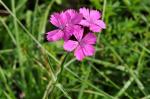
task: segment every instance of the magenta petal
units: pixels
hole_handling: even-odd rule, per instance
[[[98,20],[101,16],[100,12],[96,10],[90,10],[90,18],[92,18],[94,20]]]
[[[69,21],[70,21],[71,17],[69,14],[70,13],[65,12],[61,12],[60,16],[62,17],[59,19],[61,23],[62,26],[66,26]]]
[[[94,32],[100,32],[102,28],[98,25],[94,24],[91,24],[90,26],[90,30]]]
[[[66,41],[70,38],[72,34],[68,33],[70,32],[65,32],[64,35],[63,39],[65,40],[63,41]]]
[[[51,15],[50,20],[51,23],[55,26],[60,28],[64,28],[64,25],[65,27],[68,22],[69,19],[70,21],[69,16],[70,15],[65,14],[67,13],[62,12],[59,14],[60,13],[55,13]]]
[[[90,17],[90,13],[89,9],[84,8],[80,8],[79,11],[83,16],[84,18],[89,19]]]
[[[71,19],[70,23],[73,24],[79,24],[79,23],[82,19],[83,18],[82,14],[81,14],[76,11],[72,9],[70,9],[65,12],[68,12],[70,14],[71,18]]]
[[[59,27],[61,26],[60,19],[59,21],[60,17],[60,14],[59,13],[55,13],[51,15],[50,20],[50,21],[54,26]]]
[[[47,33],[47,40],[50,41],[56,41],[62,39],[62,38],[64,34],[62,31],[57,29],[58,30],[54,30]]]
[[[70,26],[65,27],[64,31],[63,29],[64,33],[64,37],[63,37],[65,41],[69,39],[71,35],[72,37],[74,30],[74,26],[72,25],[68,25]]]
[[[75,26],[74,29],[74,33],[73,33],[77,40],[80,41],[81,41],[81,40],[83,36],[84,29],[79,26]]]
[[[83,50],[84,55],[85,53],[85,56],[93,56],[95,52],[95,48],[91,45],[88,44],[84,45]]]
[[[80,25],[87,26],[88,27],[90,25],[88,21],[86,20],[81,20],[80,23]]]
[[[82,39],[81,44],[83,43],[84,44],[96,44],[96,36],[92,33],[87,33],[89,34],[85,35],[86,36]]]
[[[63,46],[65,50],[70,52],[74,50],[78,45],[78,42],[76,41],[69,40],[65,42],[64,41],[64,46]]]
[[[78,13],[71,19],[73,20],[71,20],[73,24],[79,24],[82,19],[82,14],[78,14]]]
[[[81,46],[78,46],[75,51],[74,54],[77,60],[82,61],[85,56],[84,54]]]
[[[105,29],[106,27],[105,23],[101,20],[97,20],[96,22],[95,20],[95,24],[99,25],[102,29]]]

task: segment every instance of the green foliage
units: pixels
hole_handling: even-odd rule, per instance
[[[150,61],[150,9],[150,4],[149,0],[78,0],[10,0],[0,0],[0,11],[5,10],[9,15],[4,16],[0,13],[0,99],[39,99],[43,98],[54,99],[62,99],[66,98],[73,99],[144,99],[150,99]],[[107,29],[100,33],[98,41],[96,47],[97,52],[94,57],[89,57],[81,62],[75,61],[73,54],[69,54],[65,63],[64,64],[64,69],[61,76],[57,78],[64,58],[66,54],[62,47],[63,43],[64,42],[60,41],[53,43],[44,42],[44,34],[54,28],[49,23],[49,15],[54,12],[63,10],[69,8],[79,8],[83,6],[91,8],[95,8],[102,11],[102,17],[107,25]]]

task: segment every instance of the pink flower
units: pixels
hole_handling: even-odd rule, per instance
[[[82,16],[86,19],[84,19],[79,23],[82,25],[90,28],[91,31],[96,32],[100,32],[101,30],[106,28],[105,23],[101,20],[100,19],[101,15],[99,11],[95,10],[91,10],[84,8],[80,8],[79,11],[79,12],[84,15]]]
[[[67,23],[67,19],[66,15],[62,12],[63,13],[55,13],[51,15],[50,20],[51,23],[58,28],[58,29],[51,31],[47,33],[47,40],[50,41],[56,41],[62,39],[64,36],[64,34],[66,30],[65,28]]]
[[[51,31],[47,33],[47,40],[50,41],[55,41],[59,40],[63,38],[65,41],[69,39],[69,37],[73,34],[74,28],[75,25],[80,23],[80,22],[82,19],[82,14],[77,13],[75,10],[67,10],[67,11],[60,13],[55,13],[51,15],[50,21],[53,25],[57,27],[58,29]]]
[[[96,36],[92,33],[90,33],[86,34],[83,38],[83,34],[84,30],[82,28],[78,27],[76,27],[76,31],[74,31],[74,35],[76,39],[76,41],[74,40],[69,40],[64,43],[64,49],[69,52],[74,51],[72,50],[76,50],[74,52],[74,54],[79,61],[83,60],[84,57],[88,56],[92,56],[94,54],[95,50],[93,46],[94,43],[95,45],[96,41]]]

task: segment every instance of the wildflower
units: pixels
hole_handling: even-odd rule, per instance
[[[96,10],[91,10],[84,8],[80,8],[79,11],[82,15],[83,14],[84,19],[79,23],[84,26],[89,27],[91,31],[96,32],[100,32],[101,30],[106,28],[105,24],[101,19],[100,21],[101,16],[100,12]]]
[[[79,24],[82,19],[82,15],[78,13],[74,10],[68,10],[64,12],[63,12],[59,14],[60,13],[55,13],[51,15],[50,21],[53,25],[57,27],[58,29],[51,31],[47,33],[47,37],[48,41],[55,41],[59,40],[63,38],[64,40],[68,40],[69,38],[72,34],[74,30],[74,26],[78,24]]]
[[[76,39],[77,40],[71,40],[71,39],[65,42],[64,43],[64,48],[65,50],[70,52],[74,50],[74,54],[79,61],[83,60],[83,58],[87,56],[91,56],[94,55],[95,50],[93,44],[97,43],[96,42],[96,36],[92,33],[91,32],[87,33],[83,38],[83,35],[84,29],[79,27],[76,28],[79,28],[74,31],[74,35]]]

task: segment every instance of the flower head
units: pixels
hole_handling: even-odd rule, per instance
[[[67,10],[67,11],[59,13],[55,13],[51,15],[50,20],[50,21],[53,25],[57,27],[57,29],[49,32],[47,33],[47,37],[48,41],[55,41],[59,40],[63,38],[64,40],[68,40],[69,38],[72,34],[74,30],[74,26],[80,23],[81,19],[82,19],[82,15],[78,13],[74,10]]]
[[[105,24],[101,19],[100,21],[101,16],[100,12],[96,10],[91,10],[84,8],[80,8],[79,11],[83,16],[84,18],[80,23],[81,25],[89,27],[91,31],[96,32],[100,32],[101,30],[106,28]]]
[[[77,40],[69,40],[64,43],[64,48],[65,50],[70,52],[74,50],[74,54],[78,60],[81,60],[79,61],[83,60],[84,57],[88,56],[92,56],[94,54],[95,50],[93,44],[97,43],[96,42],[96,36],[92,33],[88,32],[90,33],[87,33],[83,38],[83,34],[84,30],[82,28],[78,27],[77,26],[78,30],[77,28],[75,32],[74,31],[74,35],[76,39]]]

